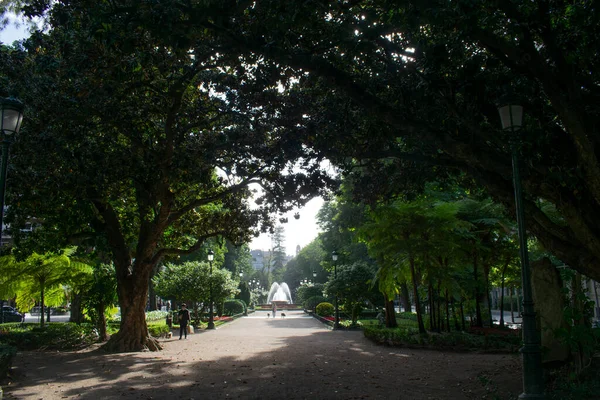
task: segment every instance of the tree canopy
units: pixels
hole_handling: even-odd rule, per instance
[[[120,332],[112,337],[107,348],[118,350],[158,349],[158,343],[140,332],[147,332],[143,313],[146,301],[147,287],[155,266],[166,256],[189,254],[201,248],[206,238],[221,235],[238,244],[249,241],[253,234],[272,228],[270,213],[283,212],[312,198],[329,180],[319,168],[319,155],[301,143],[309,132],[293,95],[277,89],[277,84],[286,80],[285,70],[253,53],[229,47],[227,38],[205,28],[220,19],[220,10],[207,7],[181,9],[176,3],[132,2],[128,4],[85,2],[54,2],[46,14],[47,31],[37,31],[18,48],[2,48],[2,92],[16,95],[27,104],[27,126],[14,144],[9,198],[14,226],[33,215],[43,221],[41,231],[52,231],[54,239],[93,245],[99,236],[107,242],[115,264],[122,317]],[[249,201],[252,183],[263,188],[255,208]],[[41,12],[37,3],[26,9],[33,14]]]
[[[522,159],[526,214],[530,231],[556,256],[580,272],[600,281],[600,236],[597,228],[600,193],[600,165],[597,154],[598,96],[596,69],[598,54],[594,45],[598,37],[598,10],[594,3],[557,1],[492,3],[484,1],[408,1],[392,2],[363,0],[355,1],[320,1],[286,4],[271,0],[253,4],[236,24],[219,26],[247,47],[280,64],[295,69],[313,108],[306,114],[310,124],[320,127],[309,143],[325,151],[334,163],[355,169],[354,159],[371,171],[359,189],[364,196],[417,192],[427,180],[466,173],[472,183],[485,188],[495,199],[514,208],[510,147],[517,144]],[[501,130],[497,107],[511,92],[525,108],[524,126],[517,136]],[[540,198],[556,207],[560,218],[553,218],[539,205]]]

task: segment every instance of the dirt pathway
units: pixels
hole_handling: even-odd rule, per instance
[[[377,346],[365,339],[360,331],[332,331],[301,312],[288,312],[287,318],[267,319],[266,312],[257,312],[211,331],[188,335],[188,340],[160,339],[165,349],[158,353],[107,354],[94,350],[75,352],[20,352],[15,359],[15,380],[4,388],[4,399],[230,399],[411,399],[514,399],[521,392],[520,361],[517,356],[438,352]]]

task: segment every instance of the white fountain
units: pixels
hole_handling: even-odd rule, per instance
[[[276,282],[274,282],[271,287],[269,293],[267,303],[270,304],[273,302],[285,302],[289,304],[293,304],[291,294],[287,283],[282,283],[281,285]]]

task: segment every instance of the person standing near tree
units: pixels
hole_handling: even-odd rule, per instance
[[[187,327],[188,323],[190,320],[190,315],[189,311],[186,307],[186,303],[182,303],[180,309],[178,313],[178,320],[180,327],[180,335],[179,340],[181,340],[183,335],[187,340]]]

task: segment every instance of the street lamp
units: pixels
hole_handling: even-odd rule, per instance
[[[213,295],[212,272],[212,263],[214,259],[214,252],[210,249],[207,256],[209,263],[210,268],[209,273],[210,278],[209,285],[210,294],[209,315],[209,319],[207,329],[215,329],[213,313]]]
[[[335,314],[334,329],[339,329],[340,327],[339,311],[338,298],[337,288],[336,287],[335,300]],[[334,265],[334,279],[338,280],[337,279],[337,267],[338,253],[334,250],[332,253],[332,258]],[[337,286],[337,281],[336,284]]]
[[[19,100],[11,97],[0,100],[0,110],[1,114],[0,121],[0,128],[2,140],[2,157],[0,175],[0,247],[2,244],[2,237],[5,195],[7,168],[8,164],[9,148],[15,136],[19,131],[22,123],[24,106]]]
[[[503,130],[511,133],[510,143],[512,158],[513,180],[520,251],[521,272],[523,291],[523,310],[522,314],[523,346],[520,350],[522,354],[523,374],[523,392],[518,399],[544,399],[544,389],[543,374],[541,362],[540,338],[536,325],[536,314],[532,294],[526,232],[523,205],[523,199],[519,166],[518,141],[515,133],[522,128],[523,107],[507,101],[498,107]]]
[[[239,272],[240,282],[240,286],[238,287],[242,288],[244,286],[242,285],[243,279],[243,272]],[[244,312],[243,315],[246,316],[248,315],[248,313],[247,309],[249,305],[248,303],[244,308]],[[247,284],[247,288],[249,289],[249,287]]]

